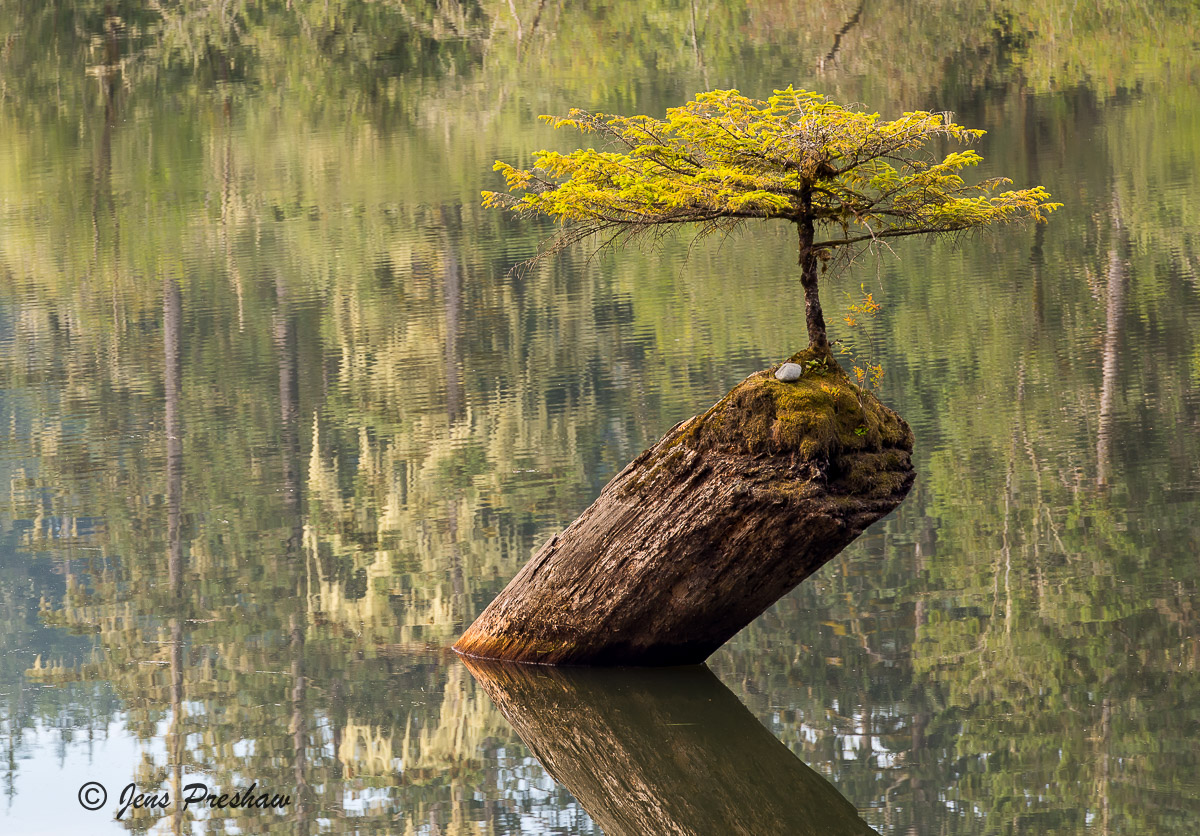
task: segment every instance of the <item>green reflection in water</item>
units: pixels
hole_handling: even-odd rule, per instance
[[[9,805],[74,803],[22,782],[24,756],[54,757],[47,745],[97,734],[116,716],[149,758],[103,765],[110,783],[175,781],[190,773],[226,787],[245,777],[297,793],[282,833],[311,821],[313,832],[594,832],[578,803],[545,776],[489,700],[442,650],[542,541],[585,508],[607,478],[673,423],[705,407],[745,374],[791,352],[803,338],[787,229],[705,245],[589,260],[584,252],[512,275],[548,230],[479,211],[478,190],[497,186],[490,165],[560,141],[532,118],[571,106],[650,113],[714,85],[758,95],[792,82],[880,108],[945,107],[990,131],[980,149],[988,166],[1061,195],[1068,206],[1041,232],[928,247],[916,242],[883,261],[885,396],[917,430],[918,486],[898,513],[715,655],[711,667],[781,740],[839,788],[879,833],[1189,833],[1200,816],[1197,618],[1200,469],[1199,211],[1200,123],[1195,4],[907,3],[904,10],[841,0],[811,8],[789,4],[320,3],[170,4],[0,2],[0,466],[10,488],[0,508],[0,692]],[[871,264],[833,288],[875,282]]]

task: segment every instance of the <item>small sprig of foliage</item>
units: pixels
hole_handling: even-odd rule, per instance
[[[842,320],[851,331],[861,333],[869,346],[869,354],[865,358],[861,352],[842,342],[842,353],[851,356],[853,376],[860,387],[869,383],[872,388],[878,389],[884,376],[884,370],[881,364],[872,361],[876,354],[876,348],[870,326],[882,309],[882,304],[875,300],[873,292],[867,292],[864,285],[859,286],[860,295],[857,301],[850,301],[847,305]]]
[[[930,153],[915,154],[936,138],[970,143],[985,132],[956,125],[949,114],[914,110],[890,121],[831,102],[820,94],[790,87],[761,102],[732,90],[704,92],[683,106],[667,109],[665,120],[641,115],[629,117],[572,109],[566,118],[539,117],[557,127],[572,127],[605,140],[608,150],[589,148],[566,153],[538,151],[533,168],[526,170],[496,161],[511,194],[483,191],[484,206],[506,208],[525,215],[546,214],[567,224],[552,246],[553,250],[600,232],[622,239],[681,223],[701,225],[701,233],[729,229],[749,219],[811,220],[834,229],[834,235],[813,245],[821,249],[892,237],[925,233],[951,233],[991,224],[1028,220],[1042,221],[1058,206],[1043,187],[1001,191],[1011,180],[1000,177],[969,185],[958,173],[982,160],[974,150],[954,151],[940,160]]]

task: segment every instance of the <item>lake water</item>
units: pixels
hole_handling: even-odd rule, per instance
[[[0,2],[0,485],[0,727],[4,752],[0,828],[6,833],[246,833],[555,834],[636,832],[863,833],[859,818],[880,834],[1194,834],[1200,827],[1200,106],[1200,9],[1190,0],[1150,4],[1007,0],[824,3],[301,0],[262,3]],[[447,648],[540,545],[587,507],[610,477],[676,422],[704,409],[743,377],[802,348],[806,341],[791,230],[766,224],[726,238],[593,255],[587,246],[515,272],[554,228],[479,208],[479,191],[500,185],[490,166],[577,142],[535,120],[570,108],[658,114],[704,89],[734,87],[757,97],[793,83],[893,117],[905,109],[954,110],[958,122],[983,129],[981,174],[1046,186],[1066,206],[1045,225],[944,242],[905,241],[825,285],[833,338],[843,304],[865,286],[885,307],[858,351],[886,367],[880,395],[913,425],[917,482],[905,504],[713,655],[706,671],[515,673],[492,695]],[[184,785],[288,795],[280,809],[181,806]],[[116,814],[126,785],[173,801]]]

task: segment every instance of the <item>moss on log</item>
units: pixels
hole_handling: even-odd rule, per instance
[[[749,376],[703,414],[676,426],[611,480],[594,503],[565,530],[547,542],[455,644],[455,649],[466,655],[532,663],[594,665],[673,665],[698,663],[842,549],[871,524],[897,506],[912,485],[912,433],[905,422],[870,393],[857,387],[828,355],[802,353],[790,358],[807,369],[799,381],[780,383],[769,368]]]

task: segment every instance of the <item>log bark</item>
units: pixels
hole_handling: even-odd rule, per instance
[[[859,816],[854,806],[773,736],[707,668],[700,666],[667,670],[627,669],[623,671],[549,668],[467,659],[467,666],[546,771],[575,796],[607,836],[707,836],[711,834],[790,834],[794,836],[879,836]]]
[[[543,547],[459,639],[454,649],[469,656],[548,664],[601,665],[675,665],[699,663],[773,603],[841,551],[866,528],[898,505],[912,484],[912,435],[906,423],[868,392],[857,389],[826,353],[812,351],[792,357],[807,369],[800,381],[782,384],[769,369],[750,376],[704,414],[676,426],[610,481],[593,505]]]

